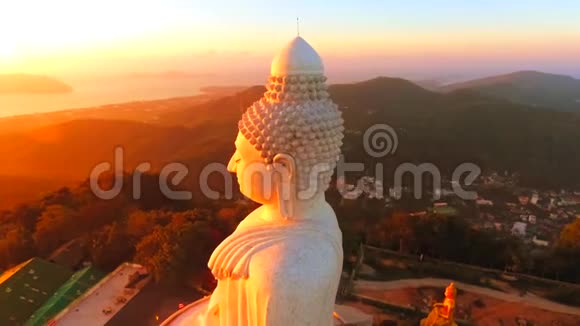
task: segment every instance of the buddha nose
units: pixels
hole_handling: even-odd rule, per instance
[[[237,169],[238,159],[238,155],[237,150],[232,156],[227,166],[227,170],[232,173],[236,173]]]

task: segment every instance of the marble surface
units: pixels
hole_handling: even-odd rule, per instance
[[[197,325],[201,321],[209,303],[209,297],[206,297],[187,306],[170,316],[161,326],[180,325]],[[335,305],[333,316],[333,325],[338,326],[354,325],[359,326],[371,326],[373,322],[373,316],[361,312],[356,308],[345,305]]]
[[[323,74],[324,69],[322,60],[319,55],[310,44],[308,44],[302,37],[298,36],[289,43],[284,48],[273,60],[271,66],[271,76],[277,76],[300,75],[313,74]]]

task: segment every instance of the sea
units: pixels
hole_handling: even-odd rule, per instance
[[[178,97],[200,95],[202,86],[225,85],[215,78],[193,76],[195,77],[161,78],[107,77],[89,78],[82,79],[71,82],[67,80],[65,82],[73,88],[73,92],[58,94],[0,94],[0,117],[57,111],[69,109],[93,107],[107,104]]]

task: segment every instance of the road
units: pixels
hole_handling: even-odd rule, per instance
[[[488,296],[504,301],[520,303],[546,310],[578,316],[580,316],[580,308],[573,307],[553,302],[529,293],[523,296],[515,293],[507,293],[486,288],[445,279],[427,278],[422,278],[418,279],[406,279],[394,281],[388,281],[384,282],[376,281],[369,281],[359,280],[354,282],[354,288],[355,292],[358,290],[385,290],[403,288],[434,287],[445,287],[452,282],[461,290]]]

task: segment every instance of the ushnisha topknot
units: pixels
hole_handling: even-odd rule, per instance
[[[276,155],[282,153],[288,154],[295,158],[297,166],[297,183],[299,191],[317,185],[321,191],[326,190],[340,153],[344,131],[343,120],[336,104],[332,102],[327,91],[326,77],[317,71],[313,73],[309,73],[303,69],[299,73],[282,76],[270,76],[266,85],[267,91],[261,99],[255,102],[246,110],[238,124],[239,130],[248,141],[259,151],[267,164],[271,164]],[[300,66],[300,62],[294,59],[293,66]]]

